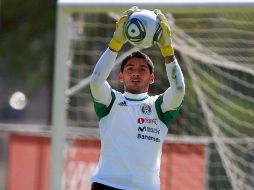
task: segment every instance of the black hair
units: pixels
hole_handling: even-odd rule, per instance
[[[142,58],[146,61],[149,68],[149,70],[151,75],[154,71],[154,66],[152,60],[145,54],[139,51],[136,51],[124,58],[123,62],[122,60],[120,71],[123,72],[125,66],[130,59],[135,58]]]

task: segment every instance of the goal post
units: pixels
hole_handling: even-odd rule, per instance
[[[63,40],[68,38],[70,33],[68,29],[69,15],[64,13],[58,5],[56,18],[57,18],[56,26],[56,30],[55,55],[54,78],[53,89],[52,122],[52,135],[51,142],[52,146],[51,151],[50,187],[51,190],[60,190],[62,185],[63,160],[64,156],[64,137],[67,125],[66,120],[66,90],[68,86],[68,68],[67,66],[69,58],[69,54],[70,54],[69,50],[70,40]]]
[[[80,132],[84,130],[88,134],[81,134],[82,138],[93,139],[92,134],[98,129],[98,121],[94,113],[89,90],[89,80],[96,62],[105,49],[113,34],[115,27],[115,22],[123,11],[135,5],[143,9],[161,9],[169,20],[173,35],[173,43],[179,63],[183,69],[186,85],[186,94],[182,110],[170,129],[170,134],[167,138],[167,142],[171,142],[183,144],[196,144],[202,138],[206,139],[204,145],[209,153],[205,157],[205,168],[204,175],[206,179],[203,189],[231,189],[235,190],[242,189],[246,190],[254,188],[253,182],[254,174],[254,167],[253,162],[254,156],[254,110],[253,106],[254,100],[253,88],[254,76],[254,25],[252,19],[254,15],[254,1],[250,0],[237,1],[229,0],[210,0],[206,2],[199,0],[175,0],[147,1],[141,0],[131,1],[75,0],[58,0],[57,7],[57,18],[53,102],[51,167],[50,190],[61,190],[67,188],[62,179],[64,172],[64,163],[71,153],[66,150],[75,145],[74,140],[66,136],[67,127]],[[168,86],[167,78],[164,74],[163,60],[157,47],[142,50],[150,56],[155,64],[155,74],[156,78],[155,85],[151,86],[151,94],[162,93]],[[116,63],[120,63],[124,56],[138,49],[127,44],[119,54]],[[122,88],[117,82],[116,70],[120,66],[116,66],[110,76],[109,81],[113,88],[121,90]],[[186,162],[186,166],[191,164]],[[98,137],[97,131],[95,136]]]

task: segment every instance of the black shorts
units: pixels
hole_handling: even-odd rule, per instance
[[[92,185],[91,190],[122,190],[120,189],[114,188],[103,184],[94,182],[93,184],[92,182]]]

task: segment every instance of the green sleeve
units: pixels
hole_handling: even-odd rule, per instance
[[[160,95],[155,102],[155,106],[157,114],[160,120],[168,127],[169,127],[171,123],[178,113],[180,111],[181,105],[174,110],[166,111],[168,112],[163,113],[161,109],[161,105],[163,102],[163,95]]]
[[[115,94],[112,89],[111,93],[112,99],[108,107],[105,105],[101,103],[96,102],[94,98],[93,99],[94,108],[97,116],[99,119],[99,120],[109,114],[110,111],[112,107],[115,100]]]

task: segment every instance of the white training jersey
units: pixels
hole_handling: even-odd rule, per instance
[[[100,121],[99,121],[101,145],[101,149],[99,163],[94,176],[91,178],[92,182],[98,182],[113,187],[125,190],[160,190],[160,185],[159,174],[161,161],[162,145],[168,130],[167,127],[177,114],[180,108],[163,113],[161,109],[161,105],[163,100],[163,95],[153,96],[149,96],[145,93],[137,95],[126,93],[123,94],[113,89],[111,93],[112,99],[109,107],[94,101],[94,105],[96,113]]]

